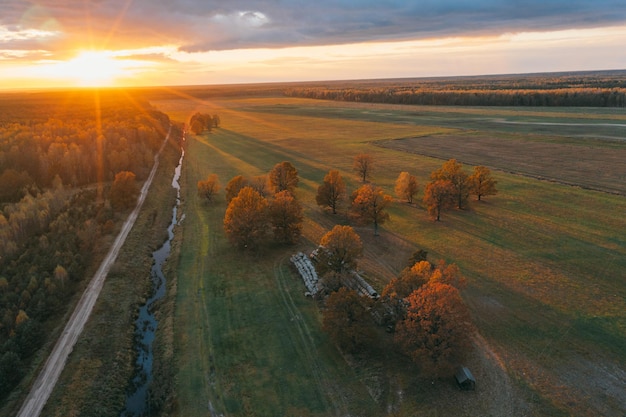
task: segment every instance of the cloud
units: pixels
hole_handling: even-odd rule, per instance
[[[270,0],[40,0],[36,4],[24,0],[4,0],[0,26],[13,31],[39,30],[65,34],[65,38],[84,43],[83,47],[109,48],[123,45],[127,48],[138,48],[152,45],[175,44],[183,51],[192,52],[246,48],[273,48],[403,39],[424,39],[443,36],[481,35],[622,25],[626,20],[626,3],[622,0],[427,0],[414,1],[332,0],[295,0],[279,2]],[[49,41],[49,49],[69,46]],[[15,49],[25,49],[16,43]]]
[[[256,1],[233,0],[212,9],[211,2],[203,2],[202,9],[196,9],[196,15],[190,19],[196,25],[207,28],[204,32],[197,30],[195,39],[184,44],[182,49],[192,51],[249,47],[277,47],[332,44],[398,39],[421,38],[478,34],[500,34],[505,32],[542,31],[621,24],[626,20],[626,5],[623,1],[551,0],[512,1],[490,0],[461,0],[387,1],[353,0],[335,1],[327,0],[305,1],[293,1],[287,4],[264,0]],[[257,27],[246,26],[244,22],[235,21],[225,27],[216,27],[211,20],[214,15],[235,16],[242,11],[250,11],[264,15],[268,21]],[[182,14],[190,9],[180,9]]]

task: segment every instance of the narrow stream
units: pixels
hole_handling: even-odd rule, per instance
[[[153,349],[153,343],[158,323],[150,307],[165,295],[166,287],[166,279],[162,270],[162,266],[169,256],[171,249],[171,242],[174,236],[173,229],[178,224],[177,214],[180,203],[180,186],[179,181],[181,173],[183,159],[185,154],[183,148],[178,164],[175,169],[171,186],[177,190],[176,203],[172,210],[172,220],[167,229],[168,237],[162,246],[153,252],[153,264],[151,270],[151,278],[153,286],[153,294],[139,310],[139,314],[136,321],[135,344],[137,350],[136,373],[132,380],[128,389],[125,409],[121,412],[120,417],[135,417],[150,415],[148,396],[148,390],[152,381]]]

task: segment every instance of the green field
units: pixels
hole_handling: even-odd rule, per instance
[[[189,138],[184,173],[183,223],[177,277],[175,335],[177,413],[182,416],[227,415],[437,415],[620,415],[626,411],[623,387],[626,380],[626,244],[625,197],[532,178],[544,174],[529,172],[522,176],[504,172],[502,163],[485,163],[493,168],[500,194],[472,204],[470,211],[445,213],[440,224],[431,221],[422,207],[395,203],[378,239],[370,228],[357,228],[367,248],[359,267],[378,290],[405,266],[409,255],[418,248],[427,250],[431,259],[457,263],[470,282],[463,294],[478,329],[475,352],[468,364],[478,378],[479,390],[474,394],[459,393],[451,381],[432,381],[390,351],[378,358],[343,357],[321,331],[321,315],[315,302],[303,296],[304,287],[289,266],[289,256],[297,251],[314,249],[322,234],[345,217],[325,215],[314,203],[315,190],[329,168],[340,169],[351,191],[358,185],[351,170],[353,156],[365,151],[378,162],[373,181],[391,193],[399,171],[410,171],[424,186],[431,172],[447,158],[463,156],[436,154],[441,159],[420,155],[420,149],[399,149],[379,145],[408,138],[485,137],[522,142],[526,134],[539,143],[593,146],[624,152],[624,127],[602,127],[595,137],[593,125],[574,135],[558,125],[517,125],[488,122],[493,119],[558,123],[624,123],[625,118],[618,110],[541,110],[437,108],[334,103],[288,98],[263,98],[206,102],[181,99],[154,102],[174,119],[184,120],[196,110],[220,115],[222,127],[212,133]],[[211,207],[198,200],[194,184],[211,173],[217,173],[223,185],[236,174],[259,175],[285,159],[299,170],[300,186],[296,194],[304,206],[306,218],[303,238],[296,248],[267,247],[255,254],[237,252],[225,240],[222,221],[226,205],[222,196]],[[600,160],[592,169],[610,169],[615,178],[623,178],[622,165],[602,166]]]

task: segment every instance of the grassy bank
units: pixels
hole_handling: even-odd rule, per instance
[[[469,415],[499,414],[492,404],[507,402],[500,392],[510,393],[509,403],[524,405],[516,413],[589,415],[623,412],[623,405],[606,384],[611,372],[626,365],[626,289],[622,275],[626,267],[626,242],[623,236],[626,201],[622,197],[495,171],[500,195],[472,205],[471,211],[445,213],[442,223],[433,223],[420,205],[395,204],[381,237],[374,239],[369,228],[357,229],[366,243],[366,255],[360,265],[368,279],[379,289],[404,267],[409,254],[419,248],[428,251],[432,260],[442,258],[459,265],[470,281],[464,295],[485,344],[476,343],[483,355],[470,363],[483,378],[479,400],[469,402],[448,386],[427,388],[413,368],[400,365],[381,370],[378,363],[363,364],[354,358],[342,358],[321,332],[318,308],[302,296],[303,287],[287,266],[288,255],[300,248],[267,248],[260,255],[238,254],[225,240],[222,225],[225,202],[221,199],[210,207],[196,199],[195,182],[216,172],[223,184],[236,174],[258,175],[266,172],[276,163],[287,159],[297,167],[301,180],[297,195],[305,208],[306,222],[300,247],[311,249],[334,222],[345,220],[322,213],[314,203],[315,189],[329,168],[339,169],[352,190],[358,185],[351,170],[353,156],[360,152],[370,153],[378,163],[373,180],[391,193],[399,171],[410,171],[423,184],[443,160],[377,146],[374,141],[455,133],[465,129],[458,117],[458,109],[437,112],[438,124],[428,114],[421,125],[419,111],[408,120],[404,108],[344,105],[276,98],[205,103],[180,101],[160,103],[158,107],[184,114],[198,110],[220,114],[223,128],[190,142],[184,179],[186,191],[175,322],[178,364],[178,415],[205,415],[211,412],[233,415],[327,415],[338,414],[377,415],[390,410],[406,415],[422,412]],[[569,117],[576,119],[580,110],[576,108]],[[484,392],[493,392],[495,398],[487,399]],[[497,384],[512,383],[511,390]],[[489,111],[480,109],[481,118]]]

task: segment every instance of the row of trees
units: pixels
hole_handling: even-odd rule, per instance
[[[370,297],[360,295],[346,284],[351,280],[350,271],[356,270],[358,258],[362,255],[363,247],[358,234],[349,226],[337,225],[322,238],[315,258],[317,271],[322,275],[326,288],[331,291],[325,302],[323,317],[323,328],[341,349],[351,353],[364,352],[377,348],[388,349],[393,346],[431,375],[442,375],[450,372],[466,355],[471,349],[472,326],[469,312],[458,291],[465,285],[465,279],[456,265],[440,261],[436,266],[425,260],[426,253],[420,252],[417,260],[386,285],[380,298],[375,300]],[[375,328],[380,325],[386,326],[394,337],[381,339]]]
[[[210,132],[213,128],[217,128],[220,126],[221,122],[219,115],[212,115],[196,112],[190,118],[188,124],[192,133],[198,135],[207,130]]]
[[[490,170],[486,167],[482,166],[476,166],[472,174],[468,175],[463,169],[462,164],[452,159],[443,164],[441,168],[431,173],[431,182],[426,185],[424,192],[424,202],[431,216],[438,221],[440,220],[441,212],[454,207],[461,209],[467,208],[469,195],[475,195],[480,202],[482,197],[497,194],[496,184],[498,182],[492,178]]]
[[[622,70],[591,73],[548,74],[503,76],[466,77],[402,80],[368,81],[354,82],[350,85],[343,82],[340,87],[319,83],[291,88],[285,91],[285,95],[329,100],[402,104],[432,105],[529,106],[571,106],[622,107],[626,106],[626,75]]]
[[[225,187],[226,200],[228,204],[224,224],[227,235],[232,242],[241,248],[256,248],[263,242],[270,223],[276,240],[285,243],[294,243],[301,233],[302,208],[293,193],[299,182],[297,169],[290,162],[286,161],[275,165],[268,175],[246,178],[241,175],[233,177]],[[463,209],[467,207],[469,194],[475,194],[479,200],[484,196],[496,194],[495,181],[486,167],[478,166],[470,176],[464,172],[460,163],[452,158],[431,174],[431,182],[426,185],[423,201],[432,217],[438,221],[443,211],[453,207]],[[378,235],[379,226],[389,219],[388,208],[394,200],[380,187],[370,183],[365,183],[350,195],[349,217],[357,224],[374,226],[374,234]],[[330,170],[317,189],[316,201],[319,206],[330,209],[334,215],[347,196],[346,184],[338,170]],[[395,191],[398,197],[411,204],[419,189],[418,180],[407,172],[401,172],[396,180]],[[197,183],[198,194],[210,203],[220,191],[221,185],[216,174],[212,174]],[[364,182],[372,176],[373,158],[365,153],[355,156],[354,170]]]
[[[414,105],[444,105],[467,106],[524,106],[589,107],[626,107],[626,88],[605,89],[601,90],[595,89],[531,90],[504,90],[494,91],[490,90],[460,91],[434,91],[417,89],[410,91],[399,91],[387,89],[367,90],[363,91],[348,89],[332,90],[312,88],[292,89],[287,92],[287,96],[340,101]]]
[[[497,194],[496,183],[489,169],[483,166],[476,166],[472,174],[467,174],[463,169],[462,164],[452,158],[443,164],[441,168],[431,173],[431,181],[425,186],[423,201],[429,213],[435,220],[439,221],[442,211],[455,207],[462,209],[467,208],[469,196],[474,194],[479,201],[486,196]],[[374,224],[375,234],[379,233],[377,227],[389,218],[386,208],[392,203],[392,197],[384,193],[383,189],[372,184],[367,183],[353,192],[350,199],[351,203],[349,215],[361,224]],[[347,185],[338,170],[330,170],[317,190],[316,201],[318,205],[330,209],[334,215],[347,197]],[[397,197],[411,204],[420,189],[416,177],[406,172],[401,172],[396,180],[394,190]],[[374,167],[373,158],[367,154],[360,154],[355,157],[353,168],[360,179],[364,182],[371,178]]]

